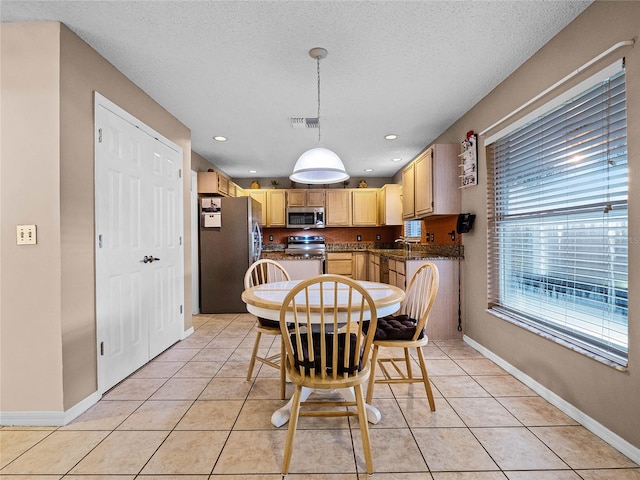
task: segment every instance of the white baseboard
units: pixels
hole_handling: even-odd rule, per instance
[[[183,334],[181,340],[183,340],[188,337],[192,334],[193,334],[195,330],[194,330],[193,326],[191,327],[185,331],[183,331]]]
[[[640,464],[640,449],[631,444],[568,402],[509,363],[469,337],[464,335],[462,340],[481,353],[537,393],[543,398],[579,423],[633,461]]]
[[[90,395],[66,411],[56,412],[58,411],[43,411],[11,412],[0,412],[0,425],[5,426],[65,426],[100,400],[101,396],[96,392]]]

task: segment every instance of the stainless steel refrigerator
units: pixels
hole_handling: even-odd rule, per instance
[[[200,261],[200,301],[201,313],[241,313],[246,311],[246,307],[241,297],[245,272],[252,263],[260,258],[262,243],[262,233],[259,226],[262,214],[261,204],[250,197],[227,198],[223,197],[200,197],[199,257]]]

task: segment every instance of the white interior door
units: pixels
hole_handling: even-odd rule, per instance
[[[182,155],[158,141],[150,137],[152,141],[146,142],[150,149],[147,159],[149,163],[143,170],[143,184],[151,190],[145,193],[150,202],[145,202],[149,208],[143,207],[143,243],[147,249],[147,258],[153,259],[147,264],[148,282],[144,284],[151,289],[151,298],[147,299],[149,307],[149,340],[150,358],[153,358],[181,338],[183,327],[183,287],[182,208],[182,188],[181,169]]]
[[[96,259],[96,305],[98,344],[98,384],[101,394],[181,338],[183,329],[182,181],[180,177],[181,149],[146,132],[148,128],[96,93],[95,125]]]

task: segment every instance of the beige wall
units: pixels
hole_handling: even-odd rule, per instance
[[[219,169],[214,165],[207,160],[196,152],[192,150],[191,159],[191,170],[198,172],[205,172],[209,169],[213,169],[219,172]]]
[[[619,371],[499,319],[487,312],[487,283],[486,158],[481,136],[479,147],[479,185],[462,191],[463,210],[478,214],[473,232],[464,235],[465,257],[465,283],[466,335],[496,354],[636,447],[640,449],[640,313],[637,295],[640,288],[640,251],[637,243],[629,243],[629,366],[627,371]],[[461,141],[469,130],[482,131],[556,82],[618,42],[640,37],[640,2],[596,2],[435,141],[442,143]],[[628,149],[630,184],[629,205],[629,238],[640,238],[640,216],[638,210],[640,203],[640,118],[640,45],[619,50],[584,74],[594,72],[622,56],[626,56],[628,124]]]
[[[3,24],[1,30],[1,107],[2,127],[0,141],[2,160],[0,183],[2,240],[0,254],[2,280],[0,294],[0,327],[2,332],[0,350],[0,407],[1,411],[63,410],[61,328],[60,185],[59,58],[58,25],[46,23],[38,28],[20,27]],[[20,224],[37,224],[38,245],[16,246],[16,227]]]
[[[2,250],[1,317],[2,411],[56,411],[67,410],[97,390],[94,261],[93,92],[97,91],[178,145],[183,148],[183,172],[191,170],[190,131],[62,24],[52,23],[2,24]],[[185,330],[191,327],[190,174],[184,174],[184,182]],[[39,244],[31,247],[16,247],[15,242],[15,224],[34,223],[38,225]],[[13,126],[10,131],[3,128],[8,124]]]

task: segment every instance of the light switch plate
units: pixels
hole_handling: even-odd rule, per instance
[[[36,229],[36,225],[17,225],[17,245],[32,245],[37,243]]]

